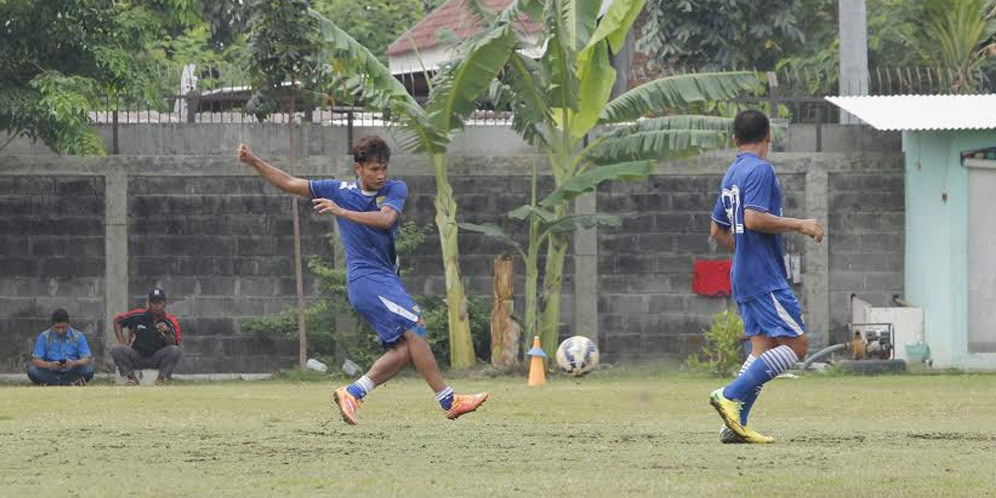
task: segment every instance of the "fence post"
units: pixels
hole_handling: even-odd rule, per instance
[[[347,112],[347,149],[346,154],[348,155],[352,152],[353,136],[353,110],[349,109]]]
[[[770,118],[779,118],[779,87],[777,75],[774,71],[768,71],[766,74],[767,78],[769,99],[770,99]]]
[[[185,96],[187,103],[187,110],[186,123],[195,123],[196,119],[196,114],[199,107],[199,99],[200,95],[198,91],[192,90]]]
[[[118,125],[119,121],[118,111],[116,108],[112,113],[112,154],[116,155],[120,154],[119,147],[119,129]]]

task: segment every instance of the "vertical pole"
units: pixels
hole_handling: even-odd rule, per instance
[[[839,8],[839,31],[840,35],[839,56],[839,95],[868,95],[869,79],[867,52],[867,31],[866,0],[838,0]],[[861,121],[856,117],[842,110],[840,114],[840,123],[845,124],[857,124]]]
[[[129,282],[128,267],[128,232],[127,221],[128,179],[126,169],[116,164],[108,168],[105,174],[105,218],[104,222],[105,226],[105,326],[103,336],[103,359],[105,364],[113,365],[109,350],[117,343],[112,321],[115,314],[127,311]]]
[[[292,217],[294,240],[294,260],[298,311],[299,353],[299,367],[304,370],[307,359],[307,336],[305,318],[305,308],[303,286],[303,274],[301,252],[301,242],[298,197],[292,197]],[[294,94],[292,93],[287,125],[288,135],[288,154],[292,175],[296,175],[297,169],[295,157],[294,131],[294,115],[295,103]]]
[[[770,117],[775,119],[779,118],[779,108],[780,104],[779,97],[779,84],[777,74],[772,71],[766,73],[767,78],[770,108]]]

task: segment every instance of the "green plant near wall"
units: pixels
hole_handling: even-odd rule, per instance
[[[384,352],[374,334],[352,309],[347,296],[345,271],[316,256],[309,258],[308,268],[319,280],[322,298],[306,308],[307,340],[309,356],[338,367],[347,358],[366,369]],[[428,342],[440,365],[448,365],[450,350],[447,304],[445,300],[430,296],[415,296],[415,300],[421,305],[426,323]],[[291,309],[273,316],[245,319],[240,326],[244,332],[294,339],[298,334],[296,310]],[[475,351],[485,354],[490,353],[490,306],[486,299],[471,296],[468,300],[469,325]],[[402,264],[402,275],[411,271],[411,267],[405,264],[407,255],[413,254],[431,235],[432,229],[412,222],[407,222],[400,227],[396,245]]]
[[[686,364],[693,370],[710,373],[720,376],[728,376],[742,364],[742,350],[741,339],[743,335],[743,321],[737,312],[728,309],[716,314],[709,329],[704,330],[705,344],[698,353],[689,357]]]
[[[750,71],[685,74],[655,79],[612,98],[612,88],[617,75],[610,58],[620,52],[635,20],[644,7],[644,0],[615,0],[601,16],[598,2],[573,2],[566,0],[517,0],[496,18],[493,30],[501,31],[511,19],[527,18],[544,29],[539,36],[544,52],[537,60],[523,54],[535,48],[518,39],[491,94],[499,104],[513,110],[512,128],[528,143],[537,147],[546,159],[555,187],[553,191],[540,196],[536,189],[536,171],[531,202],[508,214],[529,225],[529,245],[524,249],[518,248],[527,268],[524,336],[540,335],[543,348],[551,357],[556,348],[560,323],[564,265],[570,241],[569,236],[575,229],[620,224],[617,218],[604,214],[579,214],[573,212],[574,199],[606,181],[646,179],[660,161],[696,155],[702,151],[730,145],[732,118],[684,113],[681,109],[697,104],[734,99],[739,94],[760,89],[758,76]],[[463,227],[509,240],[496,225],[467,225]],[[546,257],[540,284],[540,252],[545,249]]]

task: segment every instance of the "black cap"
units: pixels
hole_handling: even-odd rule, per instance
[[[153,288],[149,293],[148,297],[149,301],[160,300],[166,301],[166,295],[164,291],[160,288]]]

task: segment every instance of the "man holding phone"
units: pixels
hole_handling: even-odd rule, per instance
[[[58,309],[53,312],[49,329],[40,333],[36,341],[27,373],[32,382],[42,385],[84,385],[93,378],[94,371],[92,364],[93,359],[85,335],[69,326],[69,315],[65,309]]]

